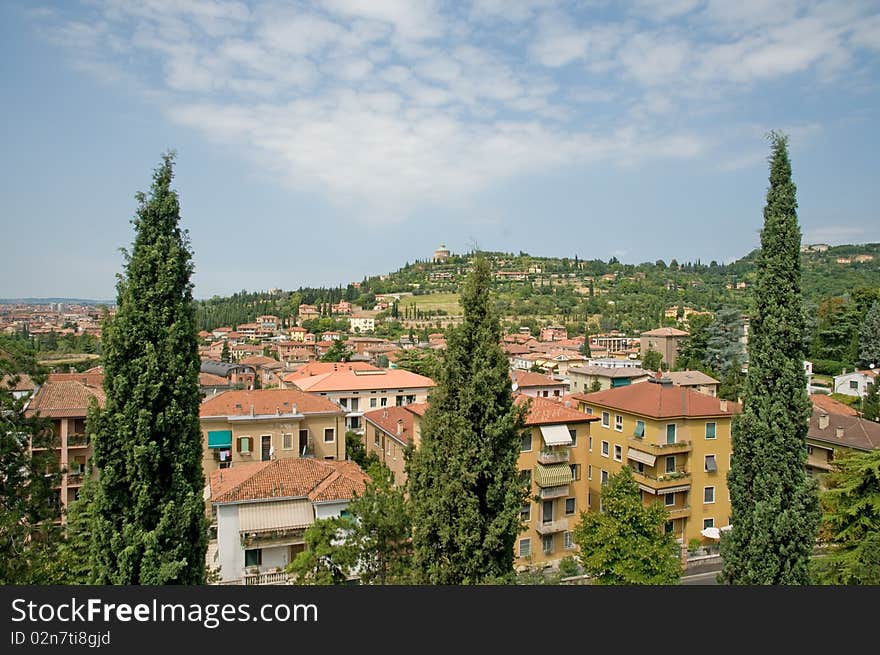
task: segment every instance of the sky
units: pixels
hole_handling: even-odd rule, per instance
[[[880,102],[880,2],[779,0],[640,0],[633,2],[514,0],[327,0],[323,2],[210,0],[7,0],[0,4],[0,135],[0,228],[4,237],[0,268],[0,297],[65,297],[111,299],[133,234],[136,192],[147,191],[163,153],[173,148],[182,224],[190,233],[196,298],[275,288],[345,284],[429,257],[441,243],[457,254],[474,249],[622,261],[733,261],[757,247],[768,178],[769,130],[788,134],[804,243],[880,242],[878,165]]]

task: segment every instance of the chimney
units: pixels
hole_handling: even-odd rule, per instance
[[[725,412],[729,411],[728,410],[728,401],[724,399],[720,399],[720,411]]]
[[[829,422],[829,415],[825,413],[821,413],[819,416],[819,422],[818,420],[819,429],[823,430],[828,428]]]
[[[254,406],[252,403],[250,407],[250,412],[251,416],[254,416],[255,414],[254,410]]]
[[[383,419],[387,419],[388,417],[388,412],[386,408],[384,411],[383,409]]]
[[[396,432],[397,436],[401,436],[403,432],[403,421],[404,420],[400,419],[397,422],[397,430]]]
[[[837,426],[836,429],[836,437],[839,439],[843,438],[844,434],[844,428],[841,426]]]
[[[297,406],[298,405],[294,404],[292,406],[292,414],[297,414]]]

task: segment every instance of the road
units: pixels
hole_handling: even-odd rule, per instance
[[[717,585],[716,578],[718,571],[708,571],[706,572],[682,576],[680,583],[682,585]]]

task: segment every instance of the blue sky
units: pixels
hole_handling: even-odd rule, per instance
[[[873,2],[659,0],[559,3],[540,0],[253,2],[218,0],[87,0],[64,2],[10,0],[0,5],[0,95],[3,107],[0,197],[5,251],[0,261],[0,297],[47,296],[113,298],[122,260],[118,249],[131,244],[136,191],[146,190],[163,151],[177,149],[176,181],[195,256],[197,298],[248,290],[348,283],[428,256],[441,242],[460,253],[475,244],[484,249],[631,262],[667,260],[731,261],[757,246],[767,180],[768,129],[788,133],[805,242],[860,243],[880,241],[878,166],[880,4]]]

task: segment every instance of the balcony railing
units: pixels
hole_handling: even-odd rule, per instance
[[[88,435],[84,434],[78,434],[68,434],[67,440],[68,448],[75,447],[85,447],[90,444],[90,440]]]
[[[656,475],[641,473],[633,469],[633,475],[640,481],[653,489],[660,490],[667,488],[690,484],[690,480],[691,474],[686,471],[678,471]]]
[[[693,449],[690,441],[677,441],[671,444],[663,443],[659,443],[647,441],[644,437],[630,436],[628,442],[635,447],[655,455],[668,455],[685,452],[689,452]]]
[[[266,572],[255,574],[245,574],[241,580],[241,584],[246,585],[283,585],[290,584],[289,573],[283,572]]]
[[[568,448],[558,450],[542,449],[538,454],[537,459],[538,463],[545,464],[554,464],[565,463],[569,461],[570,455]]]
[[[558,486],[542,488],[539,491],[539,497],[543,500],[551,499],[568,496],[569,494],[569,485],[560,485]]]
[[[84,480],[84,473],[69,473],[67,477],[67,482],[68,486],[79,486],[83,484]]]
[[[563,519],[559,519],[549,522],[541,522],[536,527],[537,532],[542,535],[546,535],[568,530],[568,520],[564,518]]]
[[[689,505],[682,507],[667,507],[668,516],[670,520],[673,519],[689,517],[691,514],[691,509]]]

